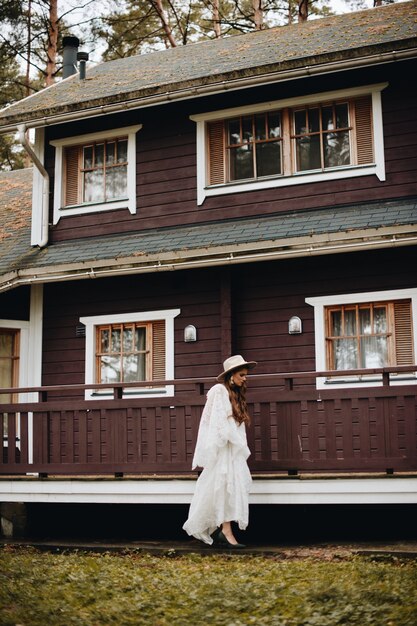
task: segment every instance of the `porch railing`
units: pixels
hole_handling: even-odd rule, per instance
[[[30,394],[31,401],[0,403],[0,440],[4,441],[0,461],[0,475],[13,475],[30,473],[75,475],[124,474],[185,474],[190,472],[193,452],[206,390],[214,383],[213,379],[187,379],[170,381],[157,381],[158,385],[175,385],[175,395],[171,397],[123,398],[123,391],[131,387],[149,387],[149,383],[1,389],[1,398],[8,394]],[[252,375],[247,395],[252,421],[248,434],[251,470],[256,473],[339,472],[383,471],[389,473],[417,470],[417,385],[402,375],[417,371],[417,366],[398,367],[344,372],[311,372],[259,375]],[[379,380],[379,386],[352,383],[349,388],[339,389],[329,383],[325,389],[316,389],[316,378],[335,380],[348,377],[374,377]],[[113,397],[84,400],[84,391],[111,389]]]

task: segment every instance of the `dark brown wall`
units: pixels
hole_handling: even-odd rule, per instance
[[[320,295],[417,287],[415,268],[416,252],[411,247],[378,251],[295,259],[276,262],[234,266],[231,270],[232,315],[232,351],[259,362],[257,373],[308,371],[315,370],[313,308],[305,303],[305,298]],[[227,271],[223,268],[207,269],[113,279],[98,279],[45,286],[44,347],[43,384],[84,384],[85,339],[75,337],[75,330],[81,316],[175,308],[181,308],[181,313],[175,320],[175,378],[217,376],[222,358],[220,286]],[[299,315],[303,322],[303,335],[288,335],[288,319],[293,315]],[[183,328],[191,323],[197,327],[198,339],[197,343],[183,343]]]
[[[175,374],[177,378],[215,374],[220,360],[219,319],[219,292],[217,286],[221,277],[218,270],[202,273],[196,271],[137,276],[81,281],[77,283],[65,283],[45,286],[44,351],[43,384],[84,384],[85,339],[75,337],[76,329],[80,317],[95,315],[125,313],[140,311],[181,308],[181,314],[175,319],[176,367]],[[191,323],[198,327],[198,343],[183,343],[183,329]],[[204,362],[200,357],[204,352]]]
[[[127,210],[63,218],[51,231],[51,241],[57,241],[81,237],[127,232],[167,226],[299,210],[417,195],[417,98],[409,88],[409,79],[412,69],[409,64],[396,64],[367,71],[359,71],[254,89],[205,99],[174,104],[112,117],[84,122],[78,126],[78,134],[141,122],[144,128],[138,133],[137,148],[137,214],[132,216]],[[289,186],[247,193],[232,193],[207,199],[199,208],[196,202],[196,164],[195,123],[189,120],[189,114],[205,111],[311,93],[386,81],[390,84],[383,92],[384,127],[387,179],[383,182],[372,176]],[[57,127],[49,130],[49,139],[76,133],[77,125],[72,124],[63,128]],[[50,146],[47,158],[48,167],[52,170],[53,150]]]

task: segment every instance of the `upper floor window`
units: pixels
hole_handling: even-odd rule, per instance
[[[414,356],[417,352],[417,289],[406,289],[393,291],[307,298],[306,302],[314,307],[316,354],[316,366],[318,371],[330,371],[335,370],[346,371],[346,378],[334,377],[330,379],[318,378],[318,386],[323,387],[329,384],[342,387],[363,381],[372,385],[373,374],[360,377],[348,374],[349,370],[368,369],[375,369],[392,366],[414,365]],[[396,381],[416,379],[416,374],[397,374]]]
[[[311,96],[192,116],[197,125],[198,203],[202,203],[207,196],[317,181],[328,178],[343,178],[362,175],[376,174],[382,181],[385,177],[380,93],[385,85],[376,85],[368,87],[321,94]]]
[[[225,123],[226,135],[226,156],[229,174],[228,178],[232,181],[250,178],[260,178],[264,176],[281,174],[281,124],[279,112],[269,112],[255,115],[232,118]]]
[[[353,161],[351,150],[351,133],[353,129],[350,119],[348,102],[341,102],[296,109],[291,113],[292,123],[292,131],[291,136],[295,158],[295,172],[314,170],[324,170],[335,167],[341,167],[351,165]],[[370,96],[360,103],[367,108],[367,115],[363,118],[364,126],[364,135],[371,148],[369,155],[370,162],[372,162],[372,138],[370,108]],[[352,101],[352,108],[355,108],[356,101]]]
[[[141,127],[135,126],[126,128],[64,139],[50,142],[56,149],[54,204],[54,223],[57,223],[61,216],[86,213],[112,209],[127,208],[132,214],[136,212],[136,133]]]
[[[118,199],[127,198],[127,147],[128,143],[127,138],[123,137],[107,141],[94,142],[90,144],[65,148],[66,181],[65,192],[65,206],[96,202],[106,202]]]
[[[173,386],[152,385],[152,381],[170,380],[174,379],[174,318],[180,314],[179,308],[166,310],[86,317],[79,319],[86,326],[86,366],[85,383],[132,383],[149,381],[149,386],[136,388],[129,387],[124,390],[124,395],[138,397],[145,395],[159,396],[164,395],[173,395],[174,390]],[[87,390],[85,398],[90,399],[98,395],[112,397],[112,390]]]

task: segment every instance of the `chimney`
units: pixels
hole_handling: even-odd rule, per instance
[[[80,43],[78,38],[74,36],[64,36],[63,39],[63,66],[62,73],[63,79],[67,78],[73,74],[77,73],[77,55],[79,44]]]
[[[86,62],[87,62],[89,58],[89,54],[81,51],[77,53],[77,61],[79,61],[79,78],[83,81],[86,77]]]

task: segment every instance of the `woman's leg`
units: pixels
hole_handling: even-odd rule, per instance
[[[226,522],[223,522],[222,527],[222,531],[227,540],[232,544],[236,545],[238,543],[235,537],[234,537],[230,521]]]

